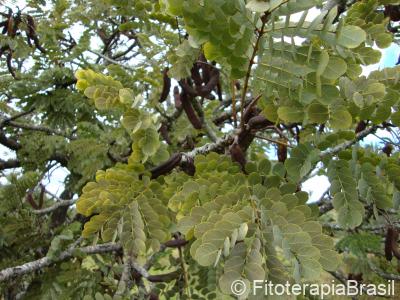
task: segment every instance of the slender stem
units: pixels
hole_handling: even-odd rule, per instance
[[[189,298],[189,299],[191,298],[189,286],[189,281],[187,272],[185,262],[183,252],[181,247],[178,248],[179,254],[181,268],[184,276],[184,282],[187,295]]]
[[[240,125],[243,130],[244,128],[244,121],[243,119],[244,107],[246,96],[247,91],[252,67],[255,62],[255,58],[257,54],[259,48],[259,44],[264,33],[264,29],[267,21],[267,14],[265,14],[261,17],[262,23],[261,27],[258,31],[257,30],[258,34],[249,63],[245,79],[241,100],[241,116]]]
[[[276,140],[261,136],[257,135],[256,134],[256,138],[257,138],[271,142],[277,144],[284,146],[289,147],[291,148],[292,146],[286,143]]]
[[[237,120],[236,103],[235,83],[233,79],[231,82],[232,100],[232,115],[234,123],[234,128],[237,128]]]

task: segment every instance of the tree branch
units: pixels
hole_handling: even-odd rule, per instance
[[[44,257],[35,261],[29,262],[22,265],[5,269],[0,272],[0,283],[14,277],[19,276],[39,270],[49,266],[54,263],[68,259],[74,256],[74,250],[79,250],[79,252],[86,254],[94,254],[112,252],[122,250],[121,245],[113,243],[102,244],[93,246],[89,246],[75,249],[72,248],[62,252],[57,258],[52,260],[48,257]]]
[[[6,124],[16,128],[24,129],[28,130],[44,132],[48,134],[52,134],[65,137],[71,140],[75,139],[76,138],[65,133],[48,127],[42,126],[38,126],[29,124],[25,124],[12,121],[7,121]]]
[[[355,139],[342,143],[331,149],[329,149],[323,152],[321,152],[320,157],[321,159],[329,155],[336,154],[343,150],[344,150],[350,147],[367,136],[375,131],[378,127],[379,126],[373,126],[366,129],[365,129],[357,134]]]
[[[68,200],[62,200],[57,202],[53,205],[49,207],[38,210],[33,210],[32,212],[39,215],[46,214],[54,211],[60,207],[73,205],[74,204],[76,203],[77,199],[72,199]]]
[[[16,168],[20,167],[20,161],[15,159],[11,159],[6,161],[0,159],[0,170],[2,170]]]
[[[400,281],[400,275],[389,273],[387,273],[380,269],[376,266],[375,266],[371,260],[372,259],[367,259],[367,262],[371,270],[381,277],[385,279],[390,280]]]

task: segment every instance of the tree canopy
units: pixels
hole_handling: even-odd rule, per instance
[[[233,299],[231,283],[241,279],[249,288],[254,280],[268,280],[274,283],[327,282],[354,279],[364,283],[378,283],[400,279],[399,219],[400,189],[400,67],[395,65],[365,74],[365,67],[380,62],[383,50],[400,40],[400,6],[398,0],[184,0],[52,0],[0,1],[0,155],[0,289],[3,299]],[[303,184],[315,176],[326,176],[330,186],[317,201],[312,201]],[[66,178],[56,178],[51,174],[58,169],[65,170]],[[48,181],[58,185],[58,194],[48,187]],[[240,297],[253,299],[250,288]],[[310,293],[298,299],[314,299]]]

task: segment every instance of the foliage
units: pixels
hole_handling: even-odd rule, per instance
[[[394,66],[366,73],[364,67],[380,62],[382,50],[399,41],[400,6],[397,1],[379,0],[343,1],[288,0],[199,0],[81,1],[59,0],[49,3],[33,0],[21,10],[15,6],[1,10],[0,30],[0,144],[5,155],[0,160],[1,179],[0,184],[0,290],[5,299],[233,299],[231,283],[242,279],[248,291],[239,298],[255,298],[250,293],[253,280],[268,280],[274,283],[328,282],[356,277],[366,283],[378,283],[397,275],[400,190],[399,135],[400,66]],[[329,188],[316,202],[311,200],[304,184],[318,174],[329,180]],[[22,265],[4,280],[5,268]],[[65,178],[53,178],[54,170],[65,170]],[[49,190],[55,183],[59,189],[55,194]],[[32,267],[49,260],[46,266]]]

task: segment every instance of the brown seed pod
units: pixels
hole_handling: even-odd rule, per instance
[[[287,146],[286,146],[283,144],[279,143],[277,149],[277,151],[278,161],[284,163],[287,158]]]
[[[189,242],[183,239],[172,239],[174,240],[170,240],[164,243],[165,246],[171,248],[176,248],[184,246]]]
[[[356,127],[355,132],[356,134],[362,131],[366,128],[367,124],[366,122],[362,120],[362,121],[359,122]]]
[[[43,206],[44,200],[44,196],[45,188],[41,183],[40,185],[40,189],[41,187],[39,198],[39,208],[42,208]]]
[[[231,157],[232,161],[239,163],[244,172],[246,161],[245,155],[242,149],[238,143],[234,142],[229,148],[229,150]]]
[[[208,98],[211,92],[212,92],[219,82],[219,72],[218,70],[214,68],[210,74],[211,75],[210,79],[207,83],[207,84],[198,89],[198,94],[203,97]]]
[[[164,102],[167,98],[170,91],[171,85],[171,80],[168,76],[168,74],[169,68],[165,68],[163,72],[163,87],[159,100],[160,103]]]
[[[390,18],[390,20],[394,22],[399,21],[400,21],[400,6],[398,5],[386,5],[385,7],[384,14],[385,16]]]
[[[268,126],[272,125],[274,124],[263,116],[259,115],[253,117],[248,121],[247,125],[249,128],[250,129],[257,130],[262,129]]]
[[[241,88],[240,81],[236,80],[235,82],[235,86],[237,90],[240,90]]]
[[[178,86],[175,86],[173,92],[175,108],[179,110],[180,108],[181,110],[182,104],[180,97],[180,94]]]
[[[197,87],[201,87],[203,82],[201,77],[198,64],[195,63],[192,68],[191,71],[191,77],[193,80],[196,86]]]
[[[190,176],[194,176],[196,170],[195,167],[193,158],[187,157],[186,161],[182,163],[181,164],[181,168],[184,172]]]
[[[172,142],[169,136],[168,127],[165,123],[162,123],[159,129],[159,132],[164,140],[165,141],[166,141],[169,146],[170,144],[171,146]]]
[[[182,157],[182,153],[174,153],[168,160],[150,170],[151,174],[151,179],[154,179],[160,176],[168,173],[172,170],[177,166],[178,166],[180,162]]]
[[[393,255],[398,259],[400,259],[400,251],[399,251],[397,242],[399,235],[399,233],[397,229],[391,226],[390,225],[387,229],[385,240],[385,256],[388,261],[392,261]]]
[[[185,92],[182,92],[180,96],[180,98],[182,102],[182,106],[189,120],[195,129],[201,129],[202,127],[202,123],[201,121],[194,110],[194,109],[191,103],[191,100]]]
[[[390,157],[393,150],[393,145],[389,144],[387,144],[382,148],[382,152],[386,154],[388,158],[389,157]]]
[[[26,196],[26,201],[31,205],[33,209],[39,209],[39,207],[36,203],[33,198],[32,191],[29,191]]]
[[[34,20],[32,16],[28,15],[26,16],[28,28],[27,29],[27,34],[29,37],[33,37],[36,33],[36,25]]]

